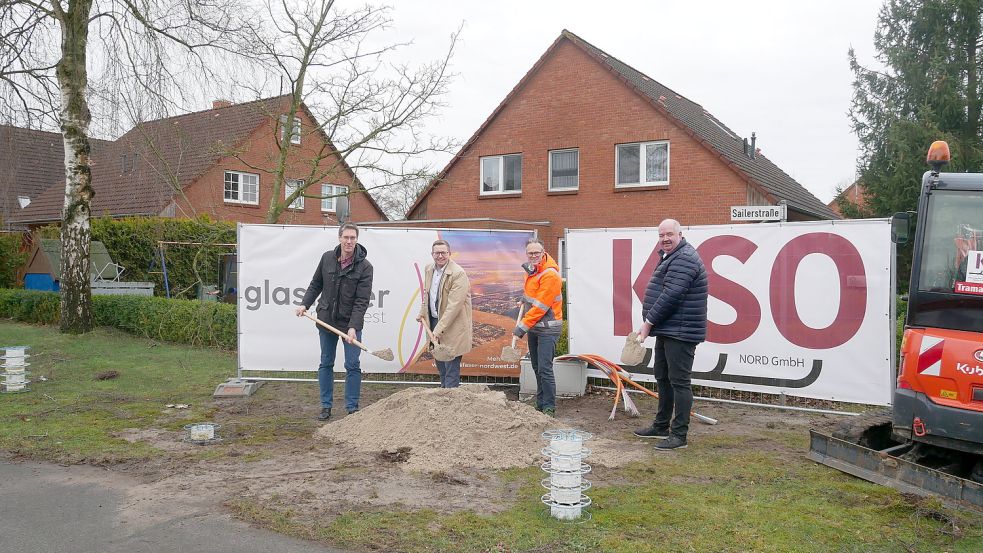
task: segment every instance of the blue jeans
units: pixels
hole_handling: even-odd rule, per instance
[[[334,376],[334,367],[339,336],[331,332],[318,327],[321,352],[320,364],[318,370],[318,380],[322,407],[331,409],[333,402]],[[346,373],[345,386],[345,400],[346,408],[349,412],[359,409],[361,374],[359,357],[362,350],[357,346],[343,341]],[[361,331],[356,331],[356,339],[361,340]]]
[[[532,332],[527,333],[530,359],[537,383],[537,409],[541,410],[548,409],[555,409],[555,381],[553,369],[553,360],[559,335],[538,334]]]
[[[446,362],[434,360],[437,368],[440,379],[440,388],[452,388],[460,386],[460,367],[463,356],[458,356],[451,360]],[[429,314],[430,329],[433,330],[437,323],[437,319]]]
[[[454,388],[460,386],[460,367],[463,356],[458,356],[450,361],[444,362],[434,360],[440,377],[440,388]]]

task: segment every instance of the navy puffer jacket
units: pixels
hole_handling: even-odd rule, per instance
[[[707,316],[708,280],[704,264],[695,249],[683,238],[675,249],[663,258],[655,270],[645,292],[642,312],[644,319],[653,326],[649,336],[662,336],[675,338],[680,340],[699,343],[706,340]]]

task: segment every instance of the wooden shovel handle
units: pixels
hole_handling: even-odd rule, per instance
[[[523,313],[524,303],[520,304],[518,314],[516,319],[515,326],[517,326],[521,320]],[[513,334],[511,345],[511,349],[515,349],[516,344],[518,337]]]
[[[437,339],[434,335],[427,322],[422,322],[423,326],[427,333],[431,342],[435,345],[439,344]]]
[[[317,324],[334,333],[346,340],[348,339],[347,334],[320,320],[315,316],[311,315],[310,312],[305,311],[304,316],[312,320]],[[358,341],[353,339],[352,343],[364,351],[369,352],[368,348]]]

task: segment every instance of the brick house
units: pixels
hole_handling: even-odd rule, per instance
[[[670,216],[685,225],[730,223],[730,205],[773,205],[786,201],[789,221],[837,218],[832,210],[758,151],[703,108],[568,31],[564,31],[418,198],[401,224],[435,226],[494,226],[498,223],[536,228],[551,252],[562,251],[562,239],[566,228],[651,227]]]
[[[92,180],[95,193],[91,208],[93,216],[142,216],[193,217],[205,214],[214,219],[252,223],[263,223],[271,199],[273,172],[278,154],[277,142],[286,136],[285,113],[289,105],[289,97],[283,96],[234,105],[217,100],[209,110],[140,123],[115,141],[96,141],[92,156]],[[288,188],[292,177],[300,179],[309,174],[312,161],[316,159],[320,170],[330,172],[321,184],[309,188],[310,194],[330,196],[350,192],[350,220],[357,222],[385,219],[383,212],[362,186],[346,163],[340,159],[306,107],[302,105],[290,131],[291,151],[287,161]],[[28,206],[9,216],[10,224],[32,226],[60,221],[64,197],[63,164]],[[317,225],[337,223],[336,198],[299,198],[281,217],[280,223]],[[60,135],[53,135],[60,139],[53,147],[61,157]]]
[[[858,181],[856,181],[845,189],[838,193],[836,197],[827,206],[839,216],[843,218],[843,214],[839,206],[842,200],[854,206],[862,212],[866,212],[868,207],[867,201],[864,192],[864,186]]]
[[[54,182],[64,178],[63,138],[61,134],[17,127],[8,125],[0,125],[0,228],[6,225],[12,215],[17,213],[35,199]],[[110,142],[93,139],[91,146],[94,153],[103,150]]]

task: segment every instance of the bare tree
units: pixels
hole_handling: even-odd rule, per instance
[[[288,206],[300,197],[322,199],[321,184],[334,182],[347,172],[346,165],[358,174],[369,191],[414,184],[432,172],[425,164],[411,168],[412,159],[428,152],[452,152],[454,141],[424,134],[423,123],[439,109],[451,78],[448,67],[459,33],[452,34],[443,58],[413,67],[389,62],[401,43],[375,43],[376,36],[384,32],[390,24],[389,7],[368,5],[342,10],[334,0],[291,1],[287,0],[266,0],[264,17],[273,24],[254,28],[255,34],[243,35],[242,51],[248,51],[273,76],[289,87],[287,106],[282,113],[269,115],[278,126],[276,156],[268,168],[254,167],[272,174],[273,187],[266,222],[277,223]],[[294,144],[302,136],[321,135],[324,145],[313,155],[300,156]],[[306,108],[317,122],[316,128],[294,128],[295,117]],[[286,179],[297,179],[289,194],[283,194]]]
[[[0,0],[0,111],[13,114],[12,120],[33,126],[55,121],[63,134],[65,157],[65,196],[61,228],[61,331],[79,333],[92,329],[91,291],[89,278],[90,212],[94,192],[91,181],[90,132],[92,97],[111,98],[132,91],[162,112],[179,101],[182,88],[174,85],[187,72],[209,75],[209,53],[227,50],[230,37],[243,29],[235,24],[236,0],[211,0],[204,2],[179,0]],[[89,81],[92,69],[96,78]]]
[[[422,175],[419,179],[412,180],[408,179],[403,183],[397,186],[391,186],[377,192],[376,197],[377,203],[390,220],[400,220],[405,218],[406,214],[434,176],[430,175]]]

